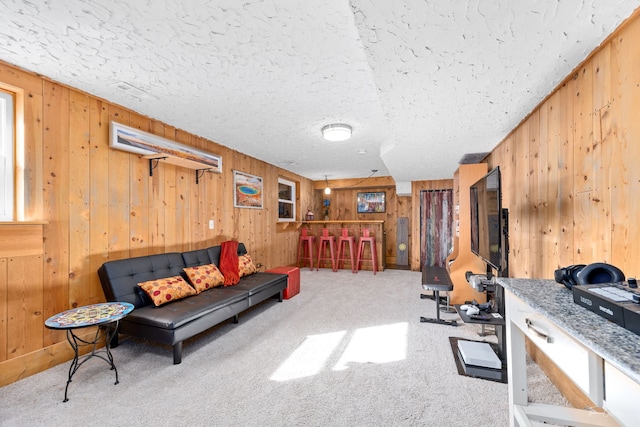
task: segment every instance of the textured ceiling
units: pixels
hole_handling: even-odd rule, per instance
[[[124,0],[98,1],[2,0],[0,18],[0,60],[6,61],[315,180],[363,177],[377,169],[377,175],[390,175],[397,181],[450,178],[464,154],[489,151],[630,14],[640,5],[640,0],[540,0],[534,1],[488,0],[451,1],[435,0],[308,0],[221,0],[200,2],[177,0]],[[354,131],[351,141],[338,143],[322,141],[320,130],[323,125],[337,122],[349,123]]]

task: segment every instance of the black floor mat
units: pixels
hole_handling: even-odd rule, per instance
[[[451,347],[454,357],[459,375],[468,376],[503,383],[507,383],[507,369],[506,362],[502,360],[502,369],[497,369],[487,368],[469,365],[465,365],[459,352],[458,347],[458,341],[473,341],[468,339],[453,337],[449,337]],[[498,354],[498,348],[497,344],[489,343],[493,350]],[[484,341],[474,341],[477,342],[486,342]]]

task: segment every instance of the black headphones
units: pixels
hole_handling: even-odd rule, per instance
[[[586,265],[584,264],[577,264],[555,270],[554,275],[556,282],[564,284],[570,290],[575,284],[576,286],[578,280],[577,275]]]
[[[594,263],[587,265],[581,264],[573,265],[555,270],[554,275],[556,282],[564,284],[569,289],[576,285],[581,285],[601,283],[610,283],[621,282],[625,280],[625,275],[620,269],[612,265],[605,263]]]
[[[577,284],[581,285],[601,283],[610,283],[621,282],[625,280],[625,274],[619,269],[612,265],[604,263],[594,263],[586,266],[577,273]]]

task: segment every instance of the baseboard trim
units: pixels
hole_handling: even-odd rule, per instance
[[[63,363],[71,360],[75,356],[68,342],[66,340],[32,352],[1,362],[0,363],[0,387],[5,386]],[[95,336],[95,329],[92,327],[78,337],[90,340]],[[80,349],[80,354],[87,354],[91,349],[88,345]],[[103,342],[98,348],[104,346]]]

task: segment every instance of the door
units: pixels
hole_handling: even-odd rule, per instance
[[[420,254],[421,266],[427,265],[441,267],[445,267],[446,259],[452,247],[453,241],[453,190],[449,189],[447,190],[425,190],[421,191],[421,220],[420,224],[421,242]]]

